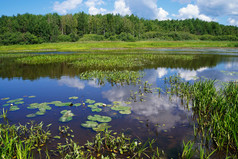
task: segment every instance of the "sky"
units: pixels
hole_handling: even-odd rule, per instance
[[[226,25],[231,25],[238,26],[238,0],[0,0],[0,16],[5,15],[9,16],[26,13],[37,14],[57,13],[61,15],[80,12],[84,11],[84,12],[92,15],[99,14],[105,14],[109,13],[125,15],[129,15],[133,14],[139,17],[147,19],[156,19],[160,20],[175,19],[185,19],[198,18],[205,21],[214,21]]]

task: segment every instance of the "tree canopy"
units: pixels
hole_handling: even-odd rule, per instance
[[[208,22],[197,19],[175,20],[164,20],[166,21],[150,20],[140,18],[132,14],[125,16],[111,14],[101,15],[102,14],[94,15],[90,15],[83,12],[80,12],[75,14],[59,15],[57,13],[42,15],[25,14],[13,16],[0,16],[0,45],[23,44],[35,44],[45,42],[59,42],[84,40],[93,40],[97,41],[102,40],[116,40],[131,41],[152,39],[155,40],[217,40],[238,41],[238,27],[222,25],[216,22]]]

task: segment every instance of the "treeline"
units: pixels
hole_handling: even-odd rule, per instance
[[[198,19],[176,20],[168,20],[164,21],[152,20],[147,20],[133,15],[127,16],[123,16],[110,14],[102,15],[90,15],[82,12],[74,14],[69,14],[61,16],[56,13],[52,14],[40,15],[26,14],[14,16],[0,16],[0,45],[21,44],[34,44],[46,42],[65,42],[69,41],[74,42],[80,40],[88,41],[89,40],[99,41],[104,40],[120,40],[125,41],[148,40],[219,40],[238,41],[238,27],[221,25],[215,22],[206,22]]]

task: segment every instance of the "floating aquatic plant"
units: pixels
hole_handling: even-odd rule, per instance
[[[49,105],[49,103],[32,103],[32,105],[31,103],[29,107],[26,108],[31,109],[36,109],[40,110],[36,112],[36,115],[44,115],[46,112],[46,110],[51,110],[52,109]]]
[[[82,123],[81,126],[87,128],[93,128],[98,126],[98,123],[94,121],[86,121],[86,123]]]
[[[101,112],[103,110],[100,108],[92,108],[92,110],[91,108],[92,112]]]
[[[70,99],[75,99],[75,100],[79,98],[75,96],[71,97],[68,98]]]
[[[63,114],[61,118],[60,117],[59,121],[64,122],[68,122],[72,120],[72,117],[75,115],[70,111],[72,110],[65,110],[61,111],[61,114]]]
[[[11,105],[9,104],[3,104],[5,105],[1,105],[5,107]]]
[[[20,104],[24,104],[24,101],[17,101],[19,102],[15,102],[14,104],[19,105]]]
[[[70,106],[71,104],[71,102],[61,103],[63,102],[59,103],[56,103],[55,106],[61,107],[66,106]]]
[[[131,114],[131,110],[122,110],[124,111],[119,111],[120,114],[127,114],[127,115]]]
[[[107,116],[95,115],[93,116],[89,115],[88,118],[88,120],[96,121],[101,122],[105,122],[103,123],[110,122],[112,120],[111,117]]]
[[[15,106],[11,106],[9,110],[10,111],[16,111],[20,109],[19,107]]]
[[[19,98],[15,99],[7,101],[7,103],[12,103],[19,102],[23,100],[23,98]]]
[[[91,104],[95,103],[95,100],[87,99],[86,99],[85,103],[87,103]]]
[[[11,98],[7,97],[5,98],[1,98],[1,100],[7,100]]]
[[[73,106],[77,106],[75,107],[81,106],[81,103],[75,103],[77,104],[73,104]]]
[[[112,110],[119,111],[131,110],[131,107],[125,106],[115,105],[111,107]]]
[[[35,114],[29,114],[25,116],[29,118],[30,118],[38,116]]]
[[[98,106],[103,106],[105,104],[103,103],[96,103],[93,105]]]
[[[105,130],[110,128],[111,126],[108,125],[108,123],[102,123],[100,124],[96,126],[98,127],[95,127],[91,128],[95,131],[105,131]]]
[[[28,96],[28,98],[35,98],[37,96]]]

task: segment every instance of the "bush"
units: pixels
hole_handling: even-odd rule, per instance
[[[83,35],[83,37],[79,40],[82,41],[103,41],[105,39],[103,35],[91,34],[87,34]]]
[[[58,37],[58,41],[61,42],[70,42],[71,41],[71,37],[68,35],[59,35]]]
[[[120,35],[119,34],[117,38],[123,41],[128,41],[132,42],[136,41],[135,37],[129,33],[122,32]]]
[[[72,33],[69,35],[71,39],[71,42],[75,42],[79,40],[79,36],[75,33]]]

